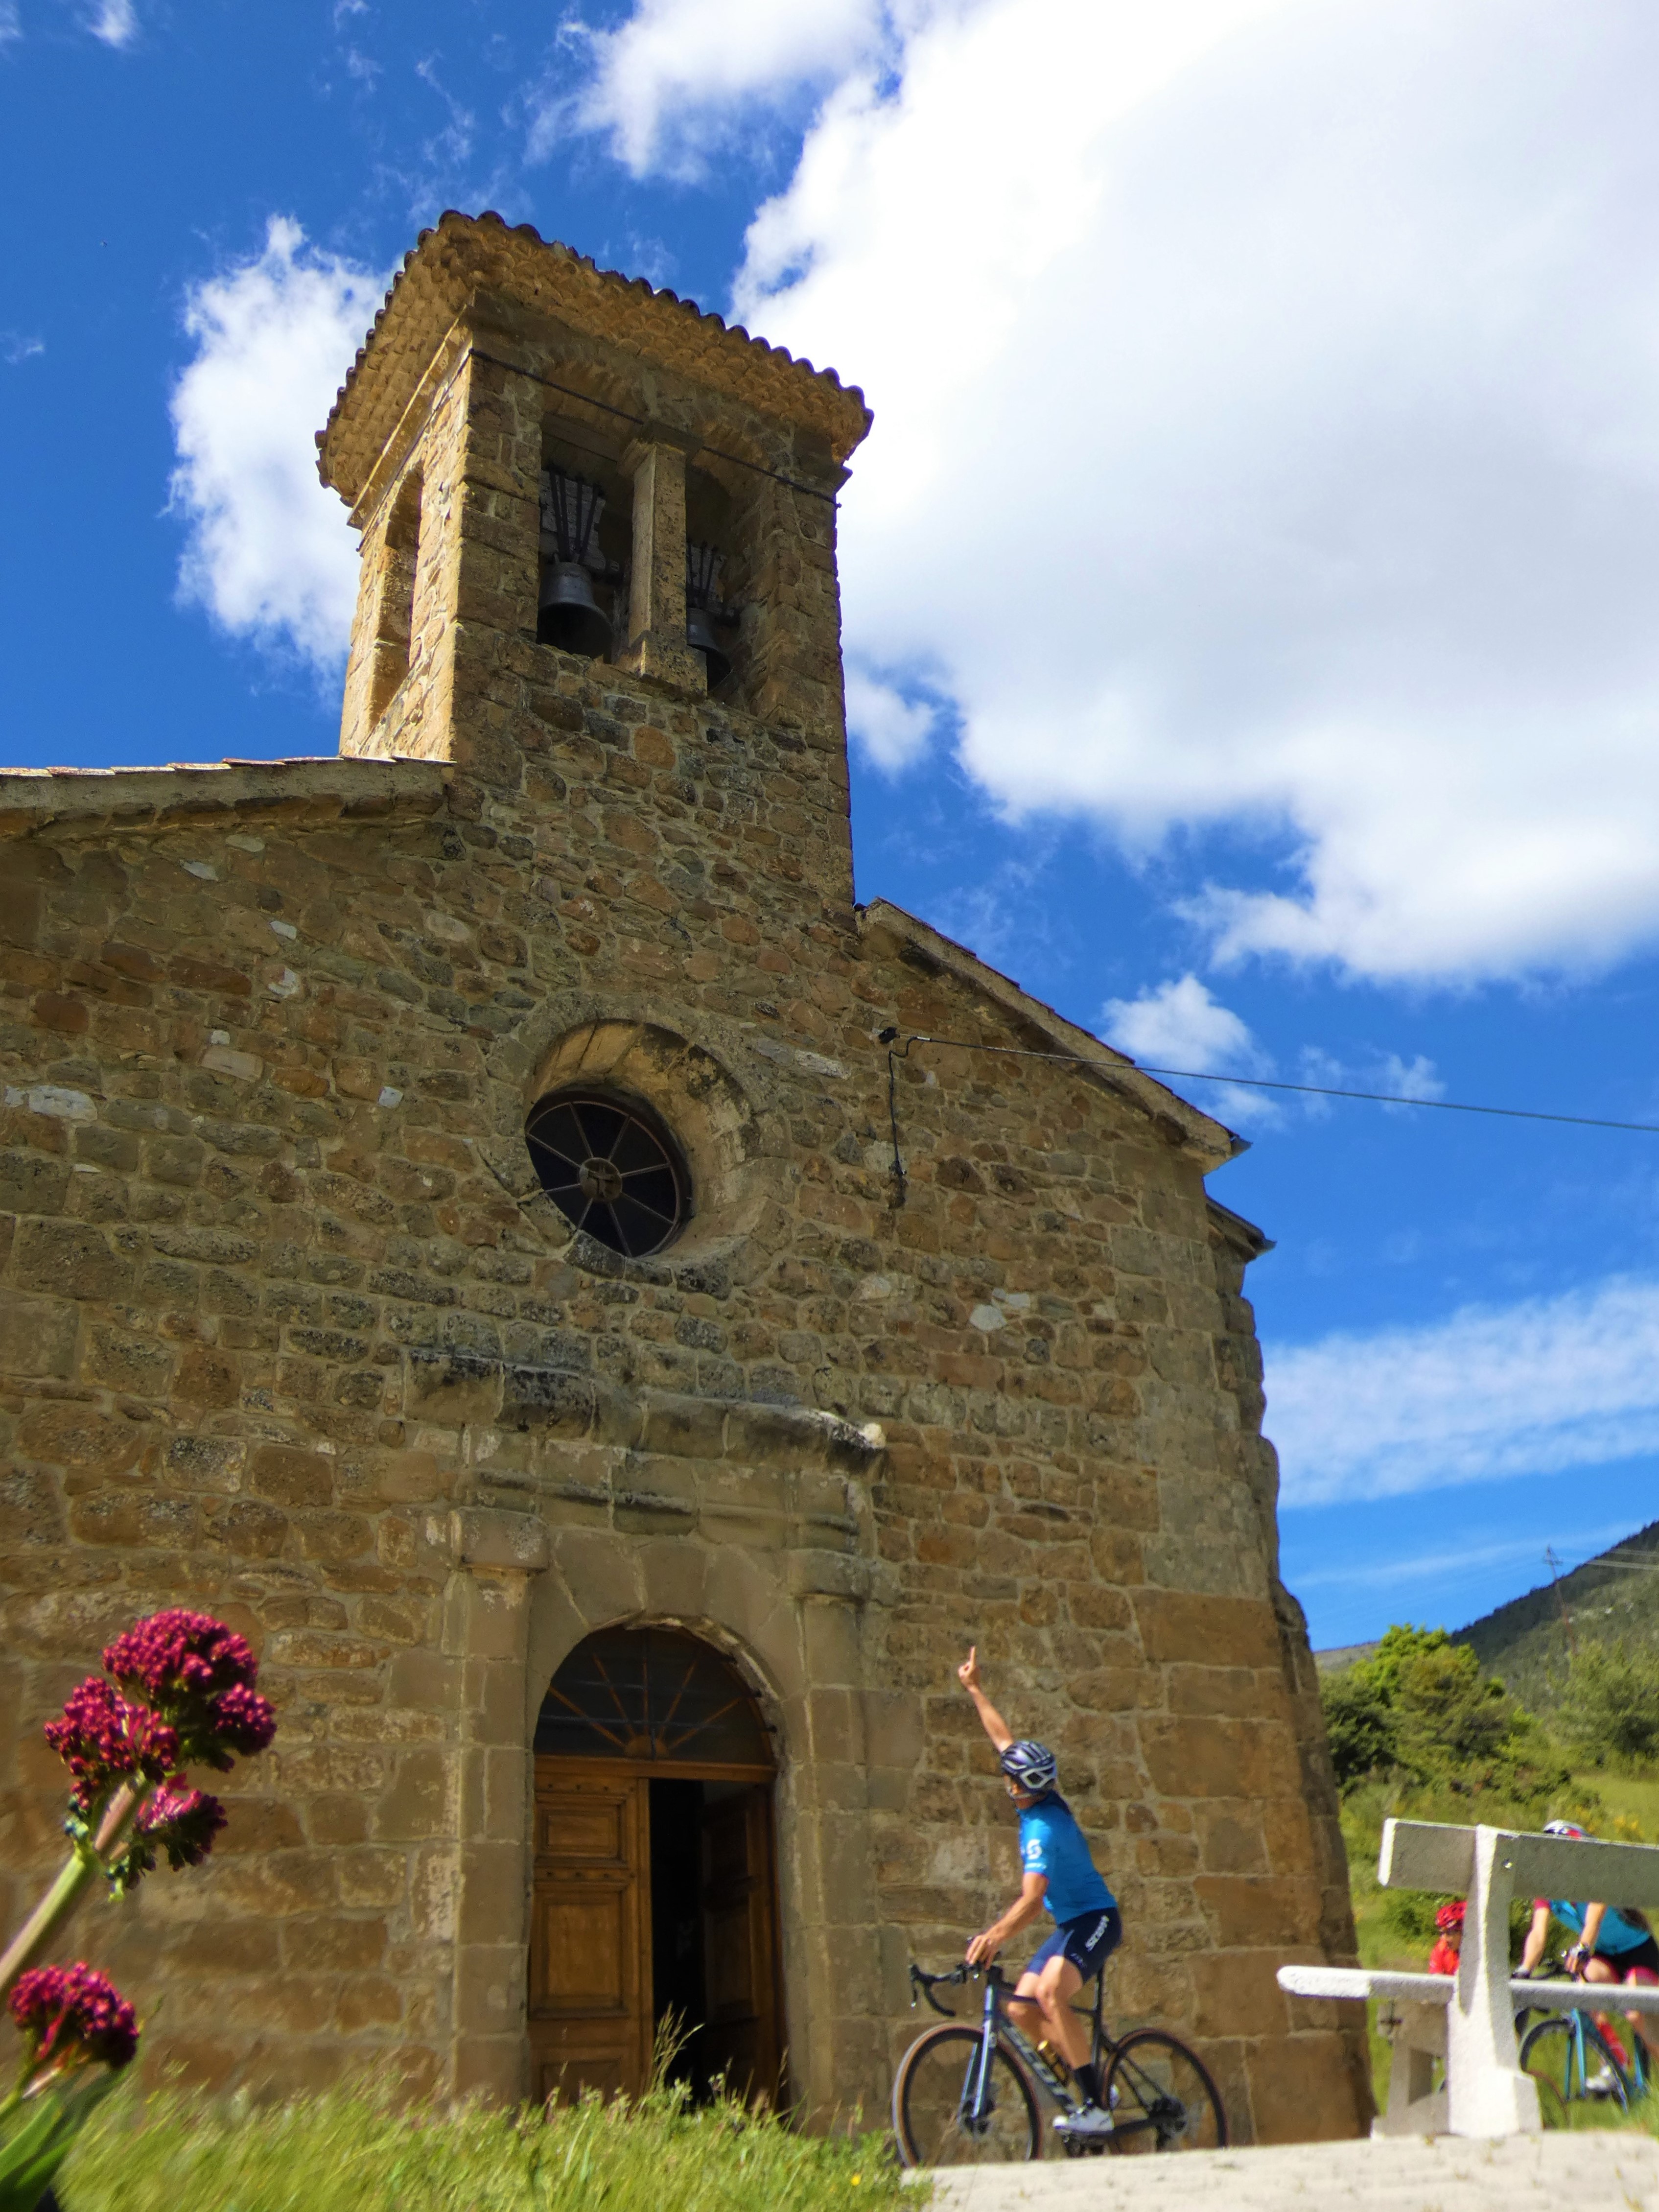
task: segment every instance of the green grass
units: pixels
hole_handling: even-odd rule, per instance
[[[733,2105],[688,2114],[660,2091],[630,2110],[592,2100],[550,2117],[472,2110],[445,2118],[398,2112],[382,2100],[337,2094],[245,2112],[179,2094],[116,2100],[77,2145],[58,2185],[64,2212],[884,2212],[926,2199],[905,2189],[887,2146],[879,2136],[808,2136]]]
[[[1659,1776],[1629,1777],[1602,1768],[1576,1778],[1585,1788],[1593,1788],[1606,1806],[1606,1820],[1595,1823],[1597,1833],[1613,1840],[1652,1842],[1659,1838]],[[1622,1821],[1633,1823],[1636,1832],[1618,1824]]]

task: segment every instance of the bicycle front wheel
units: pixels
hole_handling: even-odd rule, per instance
[[[1158,2030],[1142,2030],[1128,2035],[1116,2046],[1105,2080],[1105,2094],[1115,2130],[1107,2140],[1112,2153],[1120,2155],[1224,2147],[1229,2140],[1224,2111],[1216,2086],[1199,2057],[1177,2039]]]
[[[1520,2067],[1538,2083],[1541,2118],[1546,2130],[1573,2126],[1572,2106],[1602,2106],[1622,2114],[1629,2109],[1628,2085],[1613,2051],[1592,2021],[1583,2021],[1582,2045],[1571,2021],[1559,2014],[1541,2020],[1528,2030],[1520,2047]]]
[[[1040,2155],[1041,2119],[1035,2093],[1024,2071],[1000,2043],[994,2051],[984,2098],[977,2112],[974,2106],[983,2038],[981,2032],[963,2025],[941,2025],[924,2032],[902,2058],[895,2080],[892,2112],[900,2157],[905,2166],[939,2166],[1030,2161]]]

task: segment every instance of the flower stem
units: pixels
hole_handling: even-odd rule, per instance
[[[103,1872],[103,1862],[148,1794],[148,1786],[128,1784],[117,1790],[99,1826],[95,1845],[77,1841],[52,1885],[0,1960],[0,2002],[4,2000],[22,1972],[33,1963],[74,1911],[87,1887]]]

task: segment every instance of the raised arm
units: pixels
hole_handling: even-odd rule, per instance
[[[986,1696],[981,1686],[975,1647],[971,1647],[968,1660],[958,1668],[958,1678],[974,1702],[981,1722],[994,1747],[1000,1753],[1015,1740],[1005,1721]]]

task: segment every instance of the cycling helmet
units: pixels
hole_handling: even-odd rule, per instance
[[[1551,1820],[1546,1824],[1543,1831],[1544,1834],[1581,1839],[1589,1839],[1588,1832],[1577,1825],[1564,1820]]]
[[[1004,1774],[1023,1791],[1039,1796],[1054,1789],[1057,1783],[1057,1762],[1052,1751],[1042,1743],[1028,1739],[1011,1743],[1000,1755],[1000,1762]]]
[[[1449,1934],[1452,1930],[1462,1928],[1466,1917],[1466,1900],[1457,1899],[1439,1906],[1435,1915],[1435,1926],[1442,1934]]]

